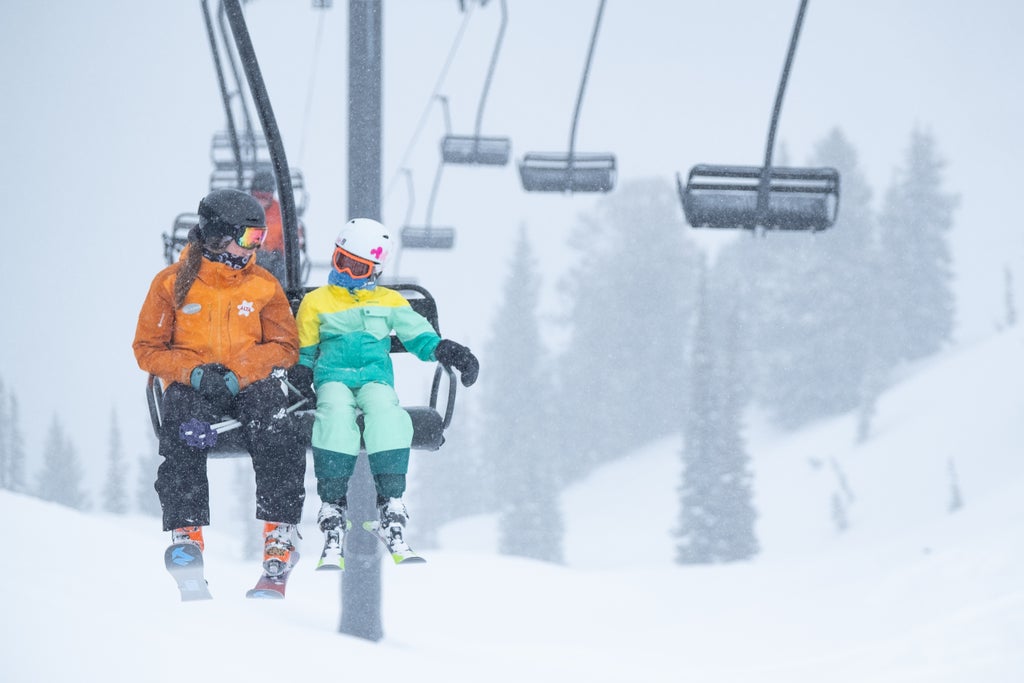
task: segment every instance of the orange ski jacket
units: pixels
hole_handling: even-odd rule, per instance
[[[173,291],[175,279],[182,261],[167,267],[155,276],[139,315],[133,349],[140,368],[159,377],[166,386],[174,382],[189,384],[191,371],[197,366],[209,363],[221,363],[236,374],[241,389],[268,376],[274,367],[289,368],[298,361],[298,338],[296,324],[287,299],[277,279],[252,259],[240,271],[204,258],[197,277],[183,305],[175,310]]]

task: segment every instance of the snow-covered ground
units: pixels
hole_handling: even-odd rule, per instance
[[[753,458],[762,553],[750,563],[683,567],[671,563],[681,442],[677,437],[644,446],[564,493],[566,567],[496,555],[491,517],[462,520],[447,527],[425,566],[382,567],[384,639],[376,644],[339,634],[339,577],[314,573],[309,558],[298,565],[284,602],[248,601],[243,597],[258,573],[254,562],[241,560],[237,535],[227,522],[209,527],[206,558],[213,601],[182,604],[161,563],[167,537],[153,518],[88,514],[0,491],[6,533],[0,668],[3,681],[132,681],[336,680],[672,682],[1018,682],[1024,679],[1024,537],[1017,525],[1024,519],[1024,382],[1024,331],[1019,328],[967,348],[955,349],[918,367],[881,399],[872,438],[856,446],[854,416],[835,418],[790,435],[773,432],[753,416],[746,437]],[[309,523],[304,531],[307,555],[314,553],[318,535]],[[210,476],[227,478],[229,464],[215,462]],[[848,529],[839,533],[834,510],[841,510]],[[950,512],[956,490],[963,506]]]

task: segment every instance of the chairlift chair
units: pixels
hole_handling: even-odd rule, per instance
[[[402,406],[412,419],[413,427],[412,450],[437,451],[444,442],[444,432],[450,426],[454,412],[457,382],[453,370],[438,363],[435,367],[427,405]],[[402,294],[409,302],[411,307],[429,321],[436,332],[440,334],[436,301],[427,289],[419,285],[407,283],[387,285]],[[244,435],[239,428],[219,433],[216,444],[208,450],[208,458],[222,458],[247,455]],[[153,429],[159,438],[162,422],[161,407],[164,387],[157,377],[149,375],[146,388],[148,405]],[[293,412],[293,419],[299,421],[298,432],[304,446],[310,447],[314,410],[300,410]],[[396,336],[392,335],[390,353],[395,354],[408,352]],[[315,288],[308,287],[290,298],[292,309],[296,311],[303,295]],[[445,395],[442,414],[438,407],[443,392]],[[361,413],[357,420],[362,431],[363,425]],[[447,386],[443,386],[445,377]]]
[[[449,134],[444,137],[441,144],[442,157],[445,163],[457,164],[503,166],[507,164],[511,154],[511,142],[508,137],[480,136],[484,108],[503,39],[507,23],[507,11],[506,0],[500,0],[501,10],[501,22],[477,110],[475,127],[473,135],[455,135]]]
[[[410,222],[415,201],[411,170],[405,168],[401,169],[406,176],[409,199],[404,223],[401,232],[401,248],[418,249],[445,250],[453,248],[455,237],[455,229],[451,227],[441,227],[432,225],[432,215],[445,163],[443,157],[438,164],[435,174],[426,213],[426,223],[422,226],[412,226]],[[446,132],[450,131],[450,119],[446,97],[438,95],[436,99],[441,103],[443,110]]]
[[[685,187],[677,173],[677,188],[687,222],[693,227],[704,227],[733,229],[798,230],[820,231],[832,226],[837,218],[840,180],[838,170],[829,167],[805,168],[772,166],[773,146],[784,93],[808,0],[801,0],[773,109],[763,167],[699,164],[690,170]]]
[[[188,234],[192,228],[199,224],[199,216],[195,213],[180,213],[174,220],[170,233],[163,233],[164,257],[166,265],[171,265],[177,261],[181,252],[188,241]]]
[[[606,0],[600,0],[576,103],[570,133],[568,154],[538,152],[526,153],[518,165],[523,190],[543,192],[609,192],[614,188],[617,174],[615,155],[608,153],[576,153],[575,148],[576,132],[583,96]]]
[[[401,230],[401,244],[402,248],[419,249],[450,249],[454,247],[455,233],[454,227],[441,227],[432,225],[431,220],[433,205],[443,166],[443,161],[438,167],[435,177],[433,190],[427,212],[426,224],[422,226],[411,226],[410,221],[414,205],[414,191],[411,172],[408,168],[401,171],[406,175],[409,198],[405,221]]]
[[[750,230],[760,226],[766,229],[820,231],[834,224],[838,207],[839,174],[834,168],[812,168],[773,167],[769,169],[766,187],[766,206],[759,207],[763,168],[750,166],[719,166],[699,164],[691,168],[685,188],[677,178],[677,186],[688,223],[694,227],[729,228],[742,227]]]
[[[265,170],[273,172],[270,162],[254,164],[242,163],[241,186],[238,181],[239,175],[234,168],[228,169],[221,169],[215,168],[211,173],[209,185],[210,191],[218,189],[239,189],[248,192],[253,178],[257,172]],[[296,168],[290,168],[289,173],[296,213],[301,219],[308,205],[309,196],[305,186],[303,171]]]
[[[434,372],[428,405],[404,407],[412,419],[414,430],[412,448],[419,450],[438,450],[444,441],[444,430],[451,424],[457,387],[454,371],[438,363]],[[276,177],[290,180],[292,175],[289,171],[262,77],[257,66],[251,66],[251,77],[256,105],[260,110],[266,136],[273,144],[269,145],[275,166],[283,171]],[[436,302],[427,289],[414,284],[394,284],[388,286],[403,294],[413,309],[425,317],[440,335]],[[200,218],[195,213],[182,213],[175,219],[170,235],[164,234],[165,259],[172,264],[187,240],[187,234]],[[210,458],[244,454],[244,437],[236,428],[218,434],[218,442],[209,453]],[[230,9],[237,46],[241,54],[248,57],[243,63],[256,65],[255,56],[247,36],[239,2],[233,1]],[[154,431],[159,435],[162,419],[161,411],[163,388],[160,379],[150,375],[146,385],[147,402]],[[296,224],[290,193],[286,193],[281,200],[286,236],[295,238]],[[293,417],[303,422],[300,432],[307,447],[311,441],[312,411],[295,411]],[[293,286],[285,289],[294,315],[304,296],[312,287]],[[443,415],[437,410],[442,390],[442,378],[447,374],[447,396]],[[407,351],[394,335],[391,340],[391,354]],[[292,251],[290,269],[298,269],[298,256]],[[205,0],[203,6],[209,29],[211,25]]]

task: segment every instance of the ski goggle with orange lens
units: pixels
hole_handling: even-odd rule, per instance
[[[333,264],[334,270],[340,273],[348,273],[353,279],[363,279],[369,277],[373,272],[375,264],[371,261],[356,256],[348,252],[340,247],[336,247],[333,258]]]
[[[261,246],[267,234],[267,228],[263,227],[247,226],[240,226],[241,233],[235,238],[235,242],[243,249],[255,249]]]

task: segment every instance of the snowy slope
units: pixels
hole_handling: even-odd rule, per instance
[[[161,564],[166,538],[155,519],[86,514],[1,491],[0,505],[18,553],[8,553],[0,643],[5,681],[203,681],[417,676],[422,681],[780,681],[1017,682],[1024,679],[1024,543],[1015,524],[1024,517],[1022,444],[1024,333],[1014,330],[969,348],[957,349],[920,367],[881,399],[873,438],[856,447],[852,415],[825,421],[793,435],[778,434],[755,422],[746,434],[754,465],[762,554],[750,563],[690,568],[673,565],[670,531],[677,516],[672,496],[679,478],[679,438],[649,444],[564,493],[567,567],[497,556],[487,538],[494,519],[478,518],[451,524],[423,567],[383,566],[385,639],[375,644],[337,634],[339,594],[338,577],[317,575],[304,559],[283,602],[246,601],[243,595],[258,573],[253,563],[241,561],[229,523],[215,524],[207,534],[208,576],[215,601],[182,605]],[[840,534],[832,519],[832,497],[838,492],[845,500],[849,528]],[[952,458],[964,507],[949,514]],[[311,526],[305,525],[307,556],[318,542]]]

